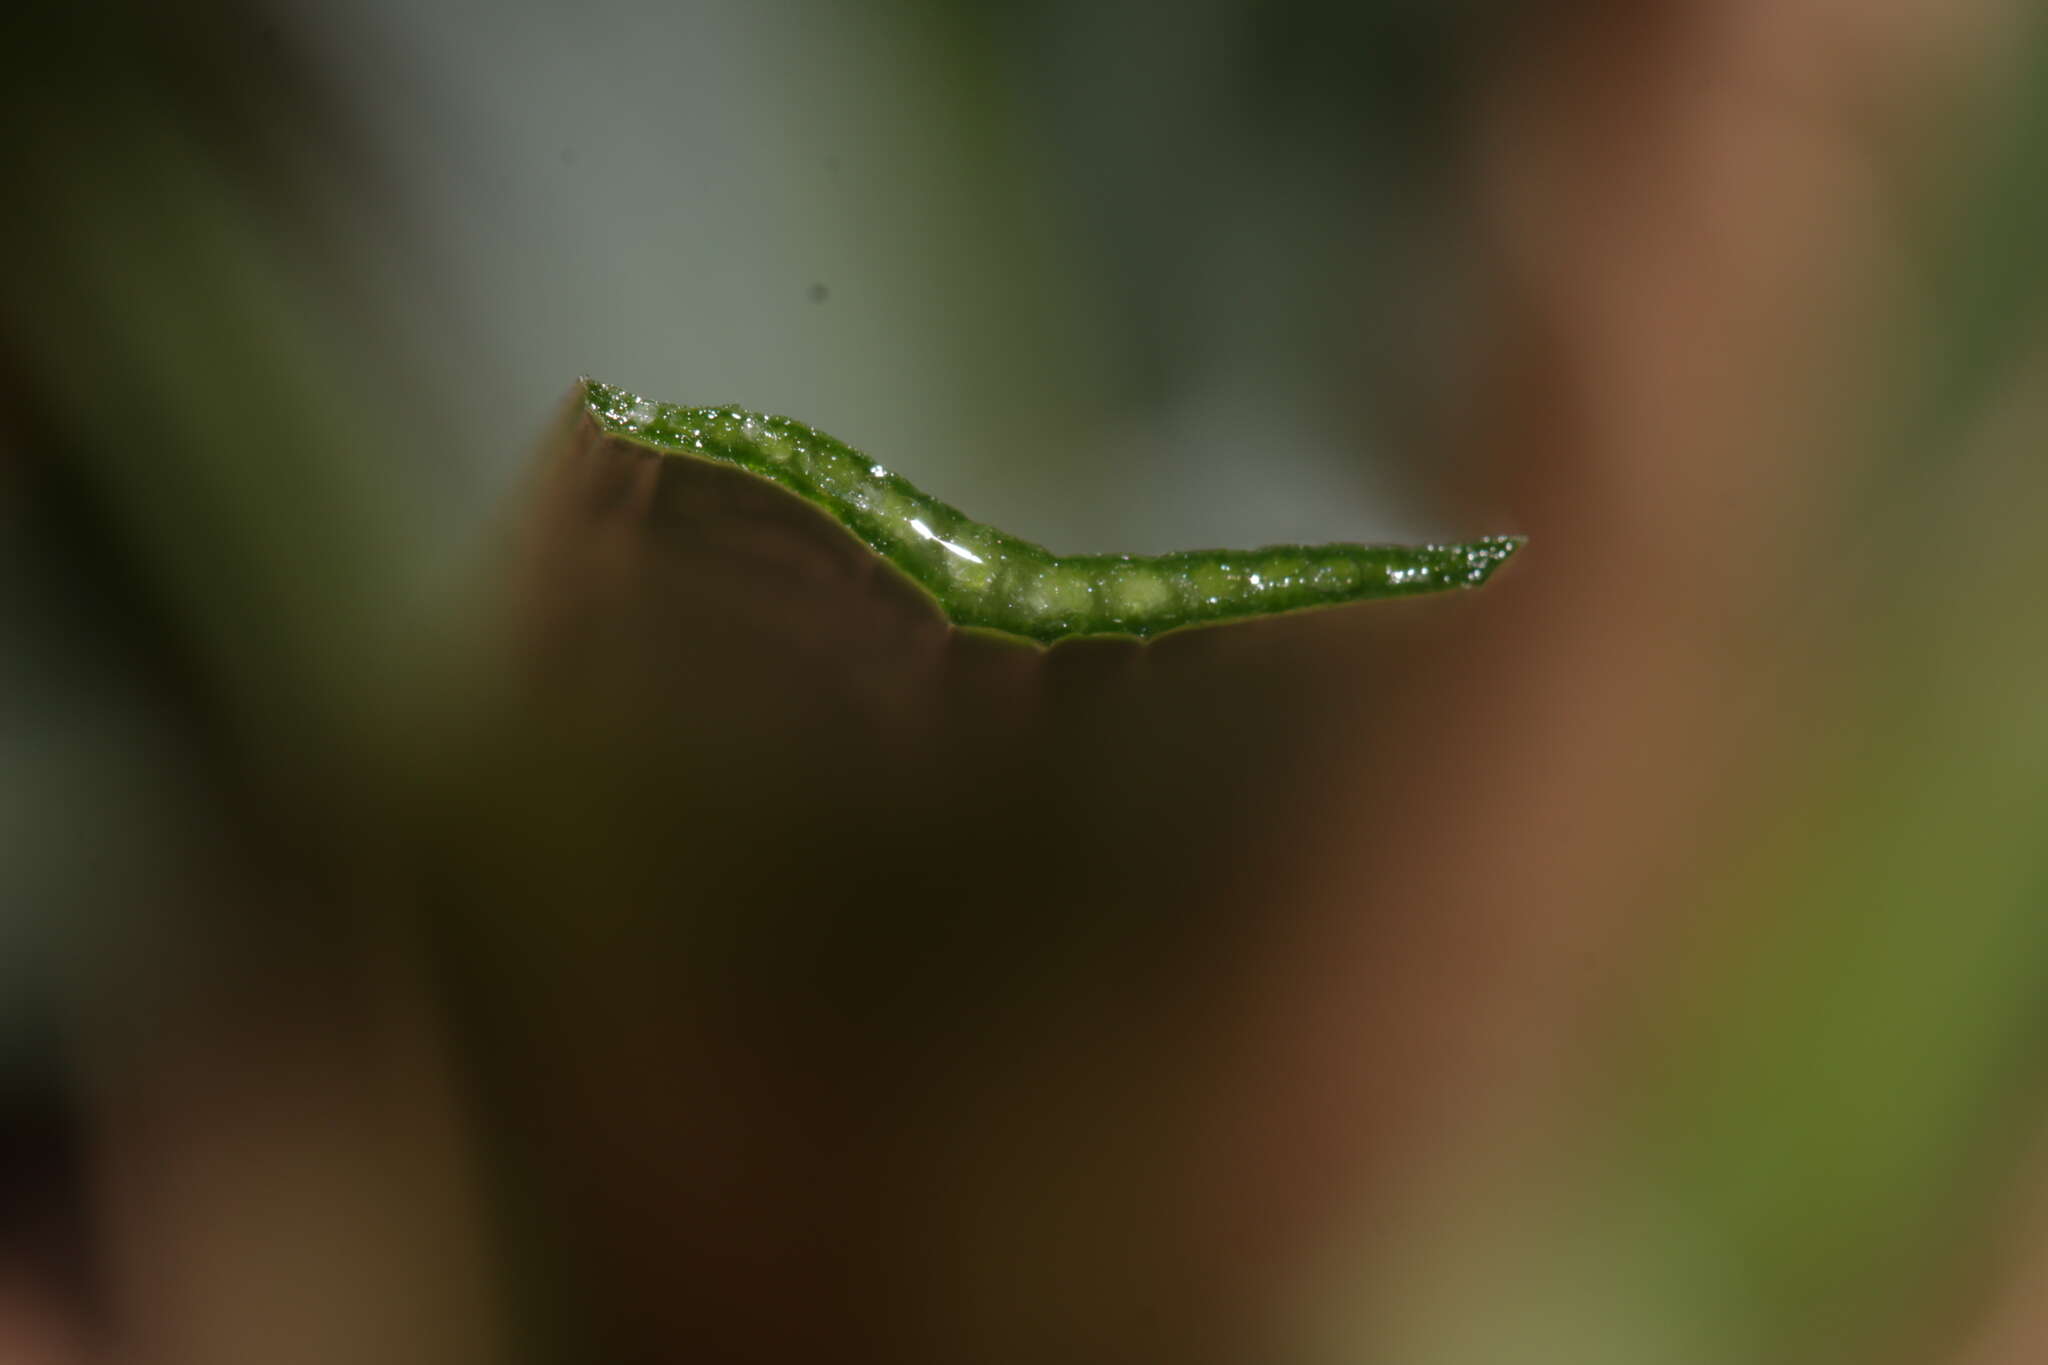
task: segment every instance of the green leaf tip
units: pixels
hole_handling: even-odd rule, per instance
[[[584,380],[581,400],[588,415],[606,435],[670,456],[714,461],[762,477],[821,509],[930,594],[955,626],[994,631],[1048,645],[1069,637],[1118,635],[1145,638],[1199,624],[1479,586],[1523,544],[1520,536],[1494,536],[1460,544],[1409,546],[1368,545],[1274,546],[1248,551],[1186,551],[1156,556],[1059,554],[965,516],[858,451],[797,421],[729,407],[691,407],[662,403],[592,380]]]

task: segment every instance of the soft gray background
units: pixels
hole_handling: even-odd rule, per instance
[[[412,302],[445,354],[449,417],[478,502],[503,491],[568,381],[587,372],[666,399],[743,404],[800,417],[865,449],[973,515],[1074,552],[1416,536],[1492,531],[1431,509],[1425,451],[1390,421],[1386,387],[1441,385],[1446,283],[1418,265],[1420,180],[1397,169],[1413,152],[1373,133],[1415,122],[1374,99],[1389,82],[1384,36],[1322,4],[960,6],[936,3],[487,3],[483,0],[297,0],[289,18],[331,69],[430,258],[434,287]]]

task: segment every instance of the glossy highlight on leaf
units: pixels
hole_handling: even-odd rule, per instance
[[[1493,536],[1462,544],[1409,546],[1361,545],[1273,546],[1247,551],[1187,551],[1157,556],[1063,555],[973,520],[853,448],[794,420],[727,407],[687,407],[655,401],[588,379],[581,398],[588,416],[608,435],[673,457],[713,461],[757,475],[818,507],[930,594],[954,624],[1049,644],[1072,636],[1119,635],[1146,638],[1190,625],[1478,586],[1523,543],[1519,536]]]

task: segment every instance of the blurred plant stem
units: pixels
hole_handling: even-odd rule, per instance
[[[1676,546],[1654,620],[1638,626],[1637,649],[1664,648],[1672,615],[1684,640],[1718,633],[1724,653],[1665,681],[1665,701],[1721,737],[1723,761],[1667,746],[1637,770],[1669,814],[1676,783],[1711,777],[1698,823],[1614,908],[1655,914],[1646,926],[1581,937],[1601,1005],[1540,1065],[1555,1107],[1515,1110],[1538,1131],[1489,1140],[1455,1173],[1469,1187],[1422,1206],[1433,1271],[1385,1272],[1390,1287],[1423,1287],[1404,1309],[1372,1295],[1359,1339],[1383,1342],[1397,1320],[1404,1361],[1940,1360],[1966,1331],[2021,1157],[2038,1144],[2048,871],[2036,832],[2048,821],[2048,750],[2043,749],[2040,513],[2043,506],[2041,175],[2048,25],[2021,6],[1856,15],[1810,6],[1666,4],[1616,29],[1566,31],[1497,106],[1503,158],[1485,164],[1509,213],[1504,245],[1553,361],[1528,439],[1573,422],[1547,496],[1600,502],[1583,514],[1554,501],[1528,524],[1537,544]],[[1873,218],[1874,188],[1935,182],[1943,198]],[[1552,789],[1613,850],[1626,827]],[[1763,108],[1735,93],[1774,81],[1780,101]],[[1632,705],[1653,705],[1657,681],[1639,668]],[[1598,611],[1605,631],[1629,629],[1611,603]],[[1582,736],[1612,726],[1584,710]]]

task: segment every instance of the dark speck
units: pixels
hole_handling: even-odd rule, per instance
[[[828,286],[823,283],[813,283],[808,290],[808,298],[815,304],[820,304],[828,300],[830,292]]]

